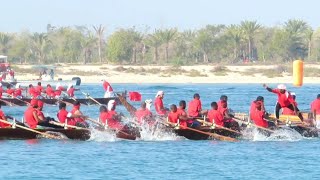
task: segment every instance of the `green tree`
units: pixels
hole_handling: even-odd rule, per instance
[[[165,47],[165,52],[164,56],[165,58],[165,62],[168,63],[169,55],[169,43],[174,40],[175,37],[177,33],[177,29],[175,28],[170,28],[172,29],[167,29],[161,30],[159,31],[159,35],[162,43],[164,43]]]
[[[248,55],[249,59],[252,59],[253,55],[252,52],[254,39],[257,32],[261,27],[261,25],[256,22],[258,21],[249,21],[245,20],[247,21],[242,21],[240,24],[241,28],[243,32],[244,37],[247,41],[248,45]]]
[[[38,63],[42,63],[45,60],[47,52],[48,52],[50,43],[51,43],[46,33],[34,33],[31,37],[31,43],[32,50],[35,56],[38,60]]]
[[[4,54],[7,54],[10,47],[10,41],[13,39],[12,36],[11,36],[7,33],[1,33],[0,31],[0,52]]]
[[[242,36],[242,32],[240,26],[232,24],[233,25],[230,25],[227,29],[227,36],[231,39],[233,47],[233,57],[235,61],[237,59],[239,55],[239,50],[241,45],[243,34]]]
[[[159,58],[158,55],[159,52],[158,51],[159,48],[163,42],[161,36],[161,30],[156,29],[153,34],[149,34],[145,40],[144,39],[145,44],[153,48],[154,49],[153,58],[153,62],[156,63],[160,64]]]
[[[98,47],[98,54],[100,62],[101,63],[103,62],[102,55],[101,56],[101,51],[103,43],[104,33],[105,28],[101,25],[97,26],[93,26],[94,30],[95,30],[98,42],[97,41]]]

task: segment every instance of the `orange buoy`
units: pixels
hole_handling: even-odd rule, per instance
[[[296,86],[301,87],[303,83],[303,72],[304,70],[303,65],[303,61],[301,60],[295,60],[293,63],[293,85]]]

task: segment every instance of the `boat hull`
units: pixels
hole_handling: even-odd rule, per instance
[[[213,139],[209,136],[210,135],[204,134],[190,130],[186,129],[175,129],[174,131],[178,136],[182,136],[190,140],[206,140]],[[226,136],[230,137],[235,138],[239,137],[239,134],[222,129],[218,128],[214,128],[214,129],[204,126],[206,127],[202,127],[196,128],[195,129],[205,132],[214,133],[224,136]]]
[[[52,86],[56,86],[58,83],[62,86],[67,87],[71,84],[74,86],[80,86],[81,81],[80,80],[80,84],[78,80],[51,80],[47,81],[43,80],[32,80],[28,81],[2,81],[3,86],[11,85],[15,85],[19,82],[22,87],[28,87],[31,83],[34,87],[35,86],[39,83],[37,82],[41,82],[41,84],[44,88],[45,87],[49,84]]]

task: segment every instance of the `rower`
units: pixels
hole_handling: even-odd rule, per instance
[[[51,98],[55,97],[55,93],[53,89],[50,84],[47,84],[47,87],[45,91],[47,96]]]
[[[171,104],[173,105],[170,105],[170,111],[168,115],[168,121],[169,123],[173,123],[175,124],[179,123],[179,120],[180,114],[177,110],[177,106],[175,104]]]
[[[11,86],[9,83],[7,86],[6,92],[9,96],[10,97],[14,97],[14,92],[15,90],[11,88]]]
[[[0,84],[0,98],[2,98],[3,91],[2,84],[1,82]]]
[[[211,123],[213,123],[220,126],[225,126],[224,122],[225,120],[223,115],[218,109],[218,104],[217,102],[213,102],[212,101],[211,106],[212,109],[208,111],[208,121]]]
[[[186,101],[182,100],[179,103],[179,108],[178,106],[177,110],[180,115],[179,120],[180,118],[180,124],[181,126],[185,126],[185,127],[189,125],[190,126],[192,126],[193,122],[193,120],[188,118],[188,116],[185,109],[186,109]]]
[[[73,118],[72,113],[68,112],[66,109],[66,103],[63,102],[59,103],[59,112],[57,114],[57,118],[59,119],[60,123],[65,124],[67,120],[67,124],[69,125],[71,125],[75,126],[76,124],[75,120]]]
[[[67,92],[68,96],[73,97],[74,97],[74,92],[80,89],[73,88],[75,87],[71,84],[70,83],[67,89]]]
[[[73,109],[71,111],[72,116],[73,116],[76,123],[76,126],[87,128],[90,126],[86,123],[85,119],[88,117],[86,116],[84,116],[82,112],[80,110],[80,103],[79,101],[75,101],[73,104]]]
[[[303,123],[303,117],[298,108],[298,107],[295,106],[294,101],[291,94],[287,91],[286,90],[286,86],[282,84],[279,84],[277,88],[278,89],[274,89],[270,88],[265,84],[263,84],[263,87],[266,88],[267,91],[277,94],[278,98],[277,105],[276,103],[275,110],[275,114],[277,119],[279,119],[279,112],[282,108],[286,107],[290,109],[295,112],[296,116],[297,114],[298,116]]]
[[[190,117],[201,117],[201,115],[203,115],[207,113],[207,111],[202,111],[202,104],[200,99],[200,95],[197,93],[195,93],[193,97],[194,98],[193,100],[189,102],[188,111],[189,118]]]
[[[311,107],[311,112],[313,115],[313,119],[316,120],[316,127],[319,128],[320,128],[320,94],[318,94],[316,99],[313,102],[312,100]]]
[[[233,119],[234,117],[234,113],[233,115],[231,111],[228,107],[228,102],[227,104],[228,98],[226,95],[222,95],[220,98],[220,100],[217,104],[218,106],[218,110],[224,117],[224,125],[225,127],[230,128],[234,130],[240,131],[240,127],[238,123],[238,122]]]
[[[38,100],[34,99],[33,98],[30,102],[30,106],[28,107],[24,113],[24,118],[29,127],[33,129],[37,128],[38,123],[41,121],[38,116],[37,113],[39,112],[37,111],[38,105]]]
[[[222,107],[222,103],[225,103],[224,107],[225,105],[227,109],[227,105],[228,97],[226,95],[222,95],[221,94],[220,99],[217,104],[218,106],[218,110],[221,112],[223,112],[222,114],[224,114],[224,112],[223,111],[226,109]]]
[[[113,88],[111,86],[106,80],[102,80],[103,82],[103,87],[105,91],[104,98],[114,97],[112,96],[114,96],[113,92]]]
[[[4,113],[1,108],[1,104],[0,106],[0,119],[6,121],[7,121],[7,119]],[[11,125],[6,123],[0,122],[0,128],[7,128],[11,127]]]
[[[282,114],[285,115],[295,115],[295,112],[292,110],[286,107],[284,107],[282,111]],[[297,105],[296,98],[296,94],[292,92],[288,92],[291,94],[293,101],[294,104],[297,108],[298,103]]]
[[[33,98],[37,98],[38,97],[38,93],[35,89],[32,84],[28,84],[30,85],[27,87],[29,87],[28,91],[29,95]]]
[[[20,98],[24,97],[22,95],[23,87],[22,89],[20,83],[17,83],[16,86],[16,88],[14,92],[14,97],[22,99]]]
[[[164,92],[162,91],[158,91],[155,97],[155,101],[154,104],[157,115],[163,116],[167,113],[166,109],[165,109],[163,104]]]
[[[35,88],[36,91],[41,95],[42,92],[44,92],[43,88],[41,84],[41,82],[38,82],[36,87]]]
[[[146,102],[142,102],[141,104],[141,108],[136,111],[135,114],[136,117],[139,124],[143,124],[145,120],[146,121],[147,121],[151,119],[152,118],[152,114],[150,110],[145,107],[147,106]]]
[[[60,98],[62,91],[64,91],[63,85],[62,87],[60,83],[57,83],[56,88],[55,94],[55,98]]]
[[[272,125],[273,127],[273,124],[269,123],[265,118],[269,117],[265,110],[264,103],[264,97],[260,96],[258,96],[255,101],[252,102],[250,108],[250,118],[257,126],[267,128]]]
[[[107,111],[107,115],[104,117],[105,118],[100,120],[105,121],[103,122],[107,123],[108,127],[112,129],[122,129],[124,126],[119,122],[121,118],[121,115],[116,112],[116,104],[115,100],[111,100],[108,102]]]

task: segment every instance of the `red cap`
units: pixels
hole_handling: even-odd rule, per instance
[[[38,99],[38,104],[37,102],[38,107],[43,107],[44,103],[43,101],[39,100]]]
[[[30,102],[30,106],[34,106],[38,105],[38,100],[36,99],[32,99]]]

